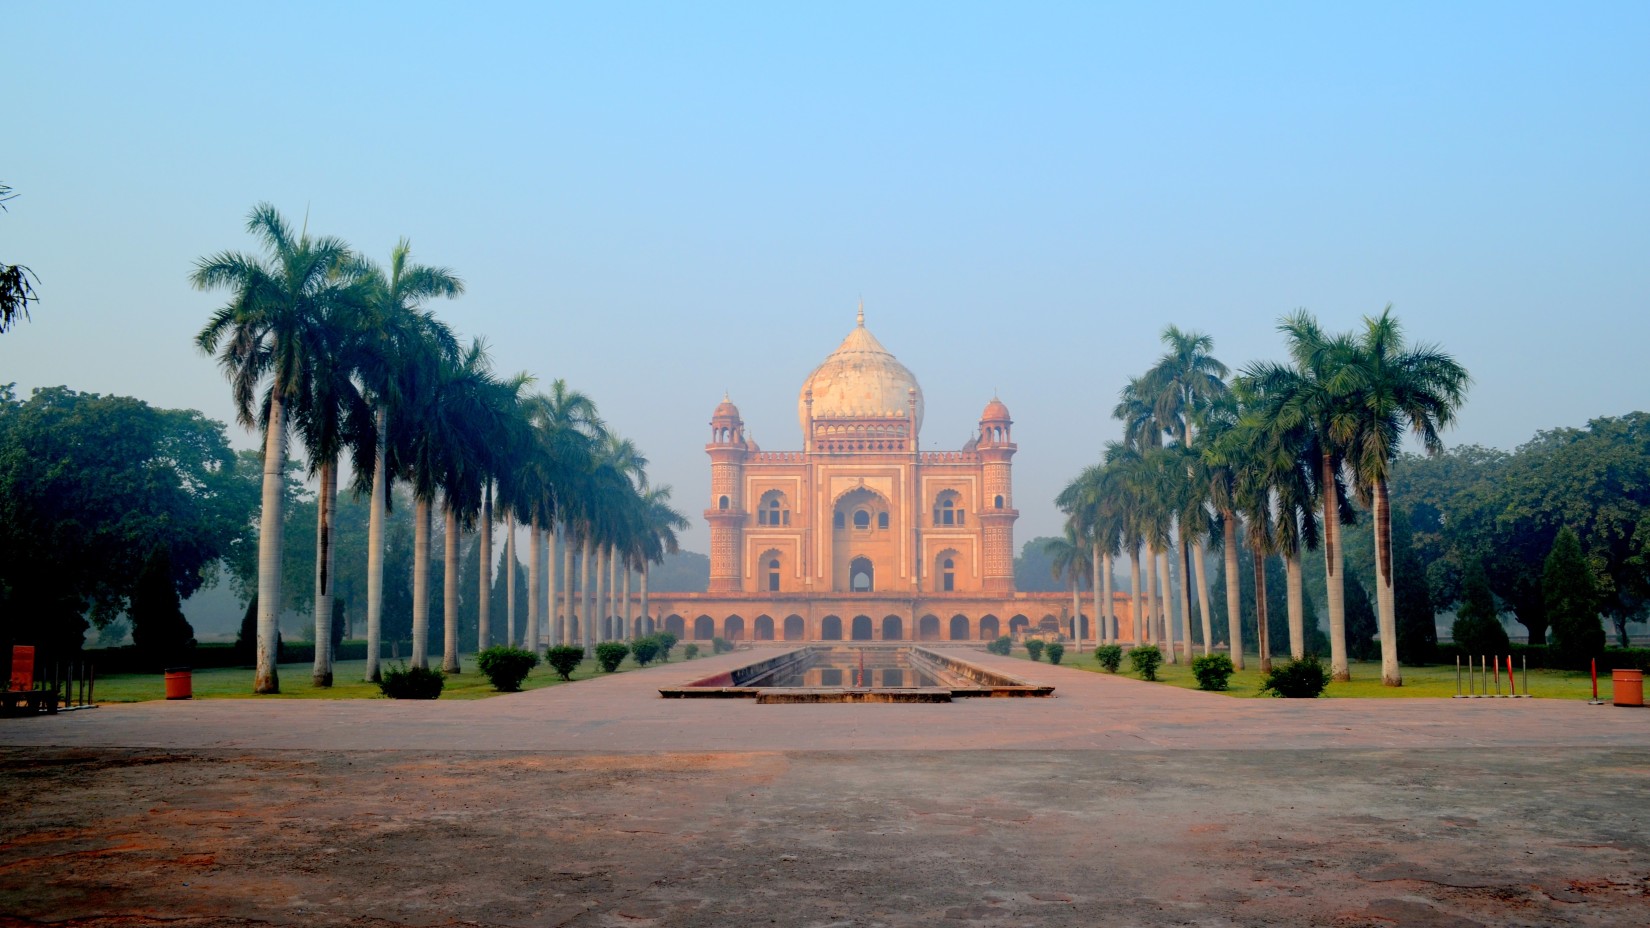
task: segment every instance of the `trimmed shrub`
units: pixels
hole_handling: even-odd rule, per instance
[[[1225,691],[1228,687],[1228,679],[1235,670],[1231,659],[1225,654],[1212,653],[1194,658],[1191,667],[1200,689],[1210,691]]]
[[[1030,659],[1034,661],[1039,661],[1045,646],[1044,642],[1038,639],[1029,639],[1025,641],[1025,647]]]
[[[631,645],[631,653],[639,666],[645,667],[658,656],[659,644],[655,636],[647,636],[636,639]]]
[[[599,665],[604,672],[609,673],[615,672],[624,659],[630,652],[629,647],[621,642],[599,642],[595,647],[595,654]]]
[[[698,657],[700,649],[696,643],[690,643],[684,646],[684,658],[690,660]]]
[[[584,653],[581,647],[569,645],[562,645],[548,648],[546,654],[546,661],[558,674],[564,682],[570,680],[570,675],[584,659]]]
[[[478,653],[476,657],[478,667],[488,678],[495,690],[502,692],[519,692],[523,681],[540,660],[536,653],[524,649],[501,645],[488,648]]]
[[[672,650],[679,640],[677,636],[667,631],[660,631],[653,636],[659,645],[659,654],[658,659],[662,662],[668,662]]]
[[[442,671],[396,664],[384,667],[381,672],[381,679],[378,684],[384,696],[395,699],[438,699],[444,687],[445,675]]]
[[[1006,656],[1010,655],[1012,648],[1012,639],[1008,636],[1002,636],[990,642],[986,646],[986,650],[991,653]]]
[[[1060,642],[1054,642],[1047,645],[1045,651],[1047,655],[1049,662],[1056,665],[1060,663],[1063,657],[1065,650],[1064,644]]]
[[[735,646],[729,641],[721,637],[713,637],[712,642],[713,654],[719,654],[733,651]]]
[[[1122,647],[1118,645],[1104,645],[1096,648],[1094,653],[1096,661],[1109,673],[1115,673],[1119,670],[1124,653]]]
[[[1265,679],[1261,692],[1287,698],[1318,698],[1331,681],[1328,669],[1315,655],[1310,654],[1302,658],[1295,659],[1274,668]]]
[[[1157,670],[1161,666],[1163,658],[1162,653],[1156,645],[1144,645],[1132,649],[1127,653],[1134,671],[1140,675],[1143,680],[1153,681],[1157,679]]]

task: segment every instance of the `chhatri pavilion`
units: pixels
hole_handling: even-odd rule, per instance
[[[863,308],[852,332],[803,382],[798,399],[801,451],[764,451],[748,438],[738,408],[725,396],[710,420],[711,499],[704,514],[711,532],[709,588],[705,593],[653,593],[649,613],[663,618],[664,628],[687,640],[888,641],[990,640],[1009,633],[1072,631],[1072,598],[1068,592],[1016,592],[1014,578],[1013,423],[1006,405],[994,397],[983,409],[977,433],[958,450],[922,450],[919,443],[925,400],[916,378],[865,328]],[[1130,625],[1127,597],[1113,601],[1121,625]],[[1081,638],[1092,641],[1088,613],[1078,616]]]

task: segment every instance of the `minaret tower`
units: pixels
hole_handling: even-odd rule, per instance
[[[711,534],[709,592],[737,592],[741,590],[741,560],[743,526],[746,516],[742,498],[743,468],[748,449],[739,412],[725,393],[724,400],[716,407],[711,421],[712,437],[705,449],[712,461],[711,506],[705,512]]]
[[[1014,587],[1013,558],[1013,525],[1019,514],[1013,507],[1011,460],[1017,449],[1011,438],[1012,421],[1005,405],[995,396],[982,413],[977,450],[982,461],[984,495],[980,517],[984,535],[984,589],[994,591],[1012,591]]]

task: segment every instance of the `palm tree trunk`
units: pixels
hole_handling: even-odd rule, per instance
[[[429,593],[431,510],[431,501],[426,498],[418,498],[415,504],[415,517],[413,581],[413,638],[411,650],[410,666],[422,669],[428,669]]]
[[[1252,548],[1253,567],[1255,578],[1255,594],[1257,625],[1257,639],[1259,647],[1259,669],[1262,674],[1269,674],[1273,668],[1270,653],[1265,568],[1265,555],[1257,548]]]
[[[1193,649],[1190,600],[1190,573],[1187,562],[1188,546],[1184,540],[1178,540],[1176,546],[1176,559],[1175,568],[1179,575],[1178,601],[1181,630],[1184,636],[1182,649],[1184,656],[1189,665],[1193,657]]]
[[[1241,632],[1241,604],[1236,517],[1235,513],[1224,513],[1223,537],[1226,596],[1228,619],[1229,653],[1235,669],[1244,669],[1244,656]]]
[[[282,396],[283,385],[277,381],[271,390],[271,401],[264,451],[259,543],[257,647],[254,693],[279,694],[278,669],[279,614],[281,606],[281,580],[285,493],[286,435],[285,411]]]
[[[516,526],[513,508],[506,513],[506,537],[505,541],[506,575],[506,642],[509,647],[517,647],[519,639],[516,634],[516,575],[517,571],[516,540]]]
[[[1131,591],[1133,600],[1132,604],[1131,627],[1131,646],[1140,646],[1142,642],[1143,596],[1141,585],[1141,549],[1137,547],[1135,551],[1131,552],[1130,564]]]
[[[337,494],[337,462],[323,462],[318,476],[317,523],[314,608],[315,644],[311,683],[318,688],[331,688],[333,681],[333,661],[331,653],[334,567],[333,535]]]
[[[1071,581],[1072,603],[1072,635],[1076,643],[1076,648],[1080,651],[1082,647],[1081,631],[1079,565],[1075,563],[1072,566]]]
[[[594,634],[598,636],[598,641],[611,640],[609,623],[611,612],[609,605],[610,593],[608,575],[608,569],[610,565],[610,549],[605,545],[600,545],[596,552],[595,602],[596,624]]]
[[[528,580],[528,598],[527,621],[524,640],[526,649],[536,652],[538,648],[539,613],[543,599],[542,576],[541,571],[544,560],[543,547],[543,533],[538,515],[535,514],[530,522]]]
[[[1094,577],[1091,587],[1093,604],[1092,608],[1095,640],[1097,645],[1105,644],[1107,632],[1107,615],[1109,608],[1102,612],[1102,586],[1105,586],[1105,601],[1108,607],[1110,602],[1109,578],[1102,577],[1104,555],[1099,544],[1095,544],[1091,549],[1091,569]]]
[[[1113,566],[1111,553],[1108,551],[1101,554],[1101,593],[1102,603],[1096,607],[1096,612],[1100,617],[1101,644],[1116,643],[1120,636],[1115,617],[1112,574]]]
[[[1288,624],[1290,639],[1290,651],[1292,658],[1303,659],[1305,650],[1304,627],[1303,575],[1300,555],[1298,550],[1285,556],[1287,591]]]
[[[548,543],[546,555],[547,586],[546,607],[546,644],[553,644],[562,640],[557,612],[559,574],[557,560],[557,550],[559,538],[559,522],[552,518],[548,527]]]
[[[561,619],[561,633],[557,643],[567,646],[572,644],[574,613],[573,603],[574,585],[574,537],[564,522],[561,529],[565,537],[562,541],[563,551],[563,601]]]
[[[1350,680],[1345,627],[1343,557],[1339,517],[1338,485],[1335,480],[1335,466],[1326,453],[1321,470],[1320,487],[1323,504],[1323,531],[1322,540],[1326,569],[1326,592],[1331,658],[1331,679],[1337,681]]]
[[[443,642],[444,648],[442,667],[443,672],[455,674],[460,673],[458,636],[459,628],[459,548],[460,534],[458,518],[451,500],[447,499],[444,506],[444,561]]]
[[[1209,589],[1206,574],[1206,550],[1200,540],[1194,547],[1194,573],[1196,578],[1200,620],[1203,637],[1203,653],[1206,657],[1212,651],[1212,621]]]
[[[581,642],[586,658],[590,658],[592,651],[592,617],[591,563],[592,543],[588,536],[583,540],[580,562],[580,576],[581,608],[579,626]]]
[[[1373,518],[1375,535],[1378,620],[1378,631],[1381,641],[1382,673],[1383,684],[1387,686],[1402,686],[1402,678],[1398,660],[1392,546],[1391,509],[1387,482],[1383,479],[1373,482]]]
[[[378,682],[380,678],[380,667],[383,591],[384,528],[388,482],[386,458],[386,415],[381,409],[377,416],[378,440],[369,513],[367,596],[367,661],[364,678],[369,682]]]
[[[622,581],[622,604],[620,612],[622,619],[622,628],[620,636],[620,640],[628,643],[634,639],[635,633],[632,625],[631,602],[631,571],[627,563],[622,568],[620,574]]]
[[[492,512],[492,485],[490,479],[485,486],[478,540],[479,589],[478,598],[477,651],[484,650],[490,646],[490,595],[492,583],[492,537],[493,533]]]
[[[1169,570],[1168,551],[1164,548],[1156,551],[1154,557],[1157,567],[1158,579],[1161,589],[1157,602],[1158,606],[1161,638],[1168,663],[1175,664],[1179,663],[1175,643],[1172,609],[1170,603],[1172,595],[1172,586]]]
[[[649,577],[650,563],[644,560],[641,568],[639,582],[639,604],[641,624],[646,627],[649,620]],[[647,634],[653,634],[655,629],[647,627]]]

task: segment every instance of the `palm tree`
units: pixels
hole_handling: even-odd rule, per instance
[[[1051,571],[1055,579],[1065,578],[1070,586],[1072,597],[1072,632],[1078,648],[1082,647],[1079,624],[1080,618],[1080,583],[1089,576],[1089,547],[1082,535],[1079,520],[1069,516],[1063,528],[1063,536],[1045,540],[1044,549],[1051,559]]]
[[[576,501],[586,485],[595,443],[605,438],[605,429],[593,401],[586,395],[570,387],[564,379],[556,379],[538,401],[535,413],[544,470],[543,483],[548,497],[544,513],[544,524],[550,528],[549,598],[552,640],[564,645],[569,643],[569,622],[572,616],[574,538],[568,529],[577,508]],[[559,618],[555,614],[556,582],[554,556],[558,542],[563,549],[562,589],[563,605]]]
[[[200,290],[231,289],[231,301],[214,313],[195,339],[204,353],[215,354],[230,381],[238,420],[248,429],[260,424],[264,430],[263,481],[259,540],[257,665],[253,692],[263,694],[279,693],[276,647],[280,602],[282,511],[289,408],[300,400],[317,335],[337,302],[342,301],[353,279],[339,271],[350,263],[350,250],[342,240],[331,237],[311,238],[305,231],[295,235],[273,206],[261,203],[250,212],[246,228],[263,244],[264,257],[227,251],[199,259],[190,282]],[[260,404],[255,394],[266,379],[269,384]]]
[[[1444,450],[1438,432],[1452,424],[1471,379],[1463,367],[1438,347],[1430,345],[1406,347],[1400,327],[1389,306],[1377,317],[1366,317],[1364,331],[1357,337],[1355,354],[1346,369],[1347,390],[1354,396],[1352,421],[1342,436],[1359,495],[1371,505],[1374,526],[1377,596],[1383,684],[1400,686],[1393,577],[1391,513],[1388,486],[1392,463],[1406,429],[1421,439],[1428,453],[1436,456]]]
[[[665,485],[648,488],[641,497],[641,530],[633,554],[640,573],[639,604],[641,615],[644,621],[648,618],[649,570],[651,564],[662,562],[665,555],[679,553],[679,541],[677,532],[686,530],[691,524],[687,518],[670,505],[671,486]]]
[[[1201,426],[1195,444],[1199,448],[1207,498],[1215,513],[1220,530],[1225,576],[1229,653],[1235,669],[1245,669],[1241,628],[1241,602],[1237,532],[1238,526],[1237,475],[1244,453],[1242,446],[1243,438],[1236,432],[1243,405],[1237,389],[1207,406],[1200,418]]]
[[[1357,414],[1347,372],[1357,349],[1349,335],[1328,336],[1304,309],[1284,318],[1279,327],[1285,335],[1293,366],[1265,363],[1251,365],[1243,374],[1255,385],[1265,404],[1263,415],[1281,429],[1305,428],[1308,441],[1304,454],[1314,467],[1322,519],[1322,545],[1324,549],[1332,680],[1350,680],[1345,628],[1343,553],[1340,526],[1352,523],[1351,509],[1343,507],[1342,476],[1346,445],[1356,430]]]
[[[373,411],[376,437],[370,466],[356,468],[357,492],[366,489],[370,495],[367,592],[367,664],[364,679],[375,683],[380,677],[385,516],[394,475],[403,471],[401,448],[389,444],[406,411],[416,405],[433,384],[442,360],[456,358],[460,348],[450,329],[420,305],[437,297],[455,297],[463,292],[463,283],[447,269],[409,264],[410,243],[402,238],[392,251],[389,272],[371,267],[370,324],[363,335],[369,349],[364,351],[357,371]]]

